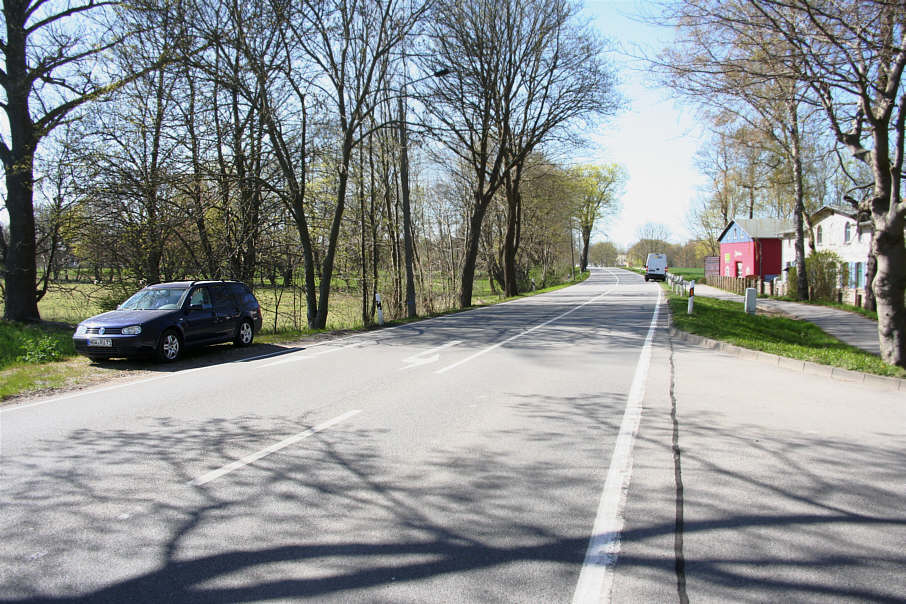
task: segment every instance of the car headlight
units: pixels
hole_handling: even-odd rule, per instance
[[[138,324],[134,326],[124,327],[120,332],[124,335],[137,335],[141,333],[142,329]]]
[[[75,335],[85,335],[87,331],[87,326],[83,324],[79,324],[76,330]]]

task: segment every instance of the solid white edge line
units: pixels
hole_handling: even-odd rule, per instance
[[[653,341],[662,297],[659,286],[657,300],[647,335],[637,363],[621,425],[616,441],[591,536],[572,602],[578,604],[610,602],[612,593],[615,567],[620,551],[625,507],[633,465],[632,451],[640,423]]]
[[[289,437],[258,451],[203,475],[193,480],[189,484],[193,486],[201,486],[227,474],[235,470],[243,467],[284,448],[307,438],[319,432],[323,431],[360,413],[362,410],[353,410],[314,427]]]

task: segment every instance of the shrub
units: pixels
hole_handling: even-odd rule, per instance
[[[118,293],[113,292],[104,295],[98,299],[97,304],[100,309],[105,312],[114,310],[129,297]]]
[[[805,263],[807,280],[809,285],[809,298],[818,301],[834,301],[837,287],[837,278],[839,267],[842,261],[836,253],[827,251],[821,251],[808,256]],[[789,268],[787,279],[788,287],[788,294],[794,298],[798,297],[798,275],[797,268],[793,266]]]
[[[821,251],[810,255],[806,260],[806,269],[810,292],[810,298],[814,300],[833,301],[836,293],[838,268],[841,262],[840,258],[835,252]]]
[[[16,359],[22,362],[35,364],[62,360],[65,356],[62,344],[58,339],[51,335],[33,335],[25,338],[19,347],[25,352]]]

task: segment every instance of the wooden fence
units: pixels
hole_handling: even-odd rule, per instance
[[[784,296],[789,293],[788,283],[779,279],[767,281],[754,277],[744,278],[739,278],[723,276],[707,276],[706,283],[711,286],[742,295],[746,294],[745,289],[749,287],[755,287],[759,295]],[[864,290],[853,288],[838,288],[833,296],[836,301],[862,307],[864,301]]]
[[[767,281],[754,277],[744,278],[740,278],[724,276],[708,276],[706,279],[708,285],[729,291],[737,294],[744,295],[747,288],[754,287],[759,294],[764,295],[782,295],[778,290],[781,282],[775,280]]]

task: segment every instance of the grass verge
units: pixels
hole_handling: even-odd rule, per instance
[[[62,360],[76,356],[72,338],[72,328],[45,323],[33,325],[17,323],[6,321],[0,321],[0,370],[18,366],[33,365]]]
[[[694,281],[700,282],[704,280],[704,268],[696,268],[670,267],[668,271],[671,275],[676,275],[687,281],[696,280]]]
[[[746,314],[742,303],[696,296],[693,315],[687,315],[688,298],[667,293],[673,317],[673,325],[680,330],[745,348],[761,351],[786,357],[878,375],[906,378],[906,370],[885,363],[878,357],[842,342],[829,335],[812,323],[783,317]]]
[[[74,383],[87,371],[86,363],[71,361],[65,362],[44,363],[37,365],[21,365],[14,367],[0,370],[0,400],[13,396],[27,393],[60,388]]]

